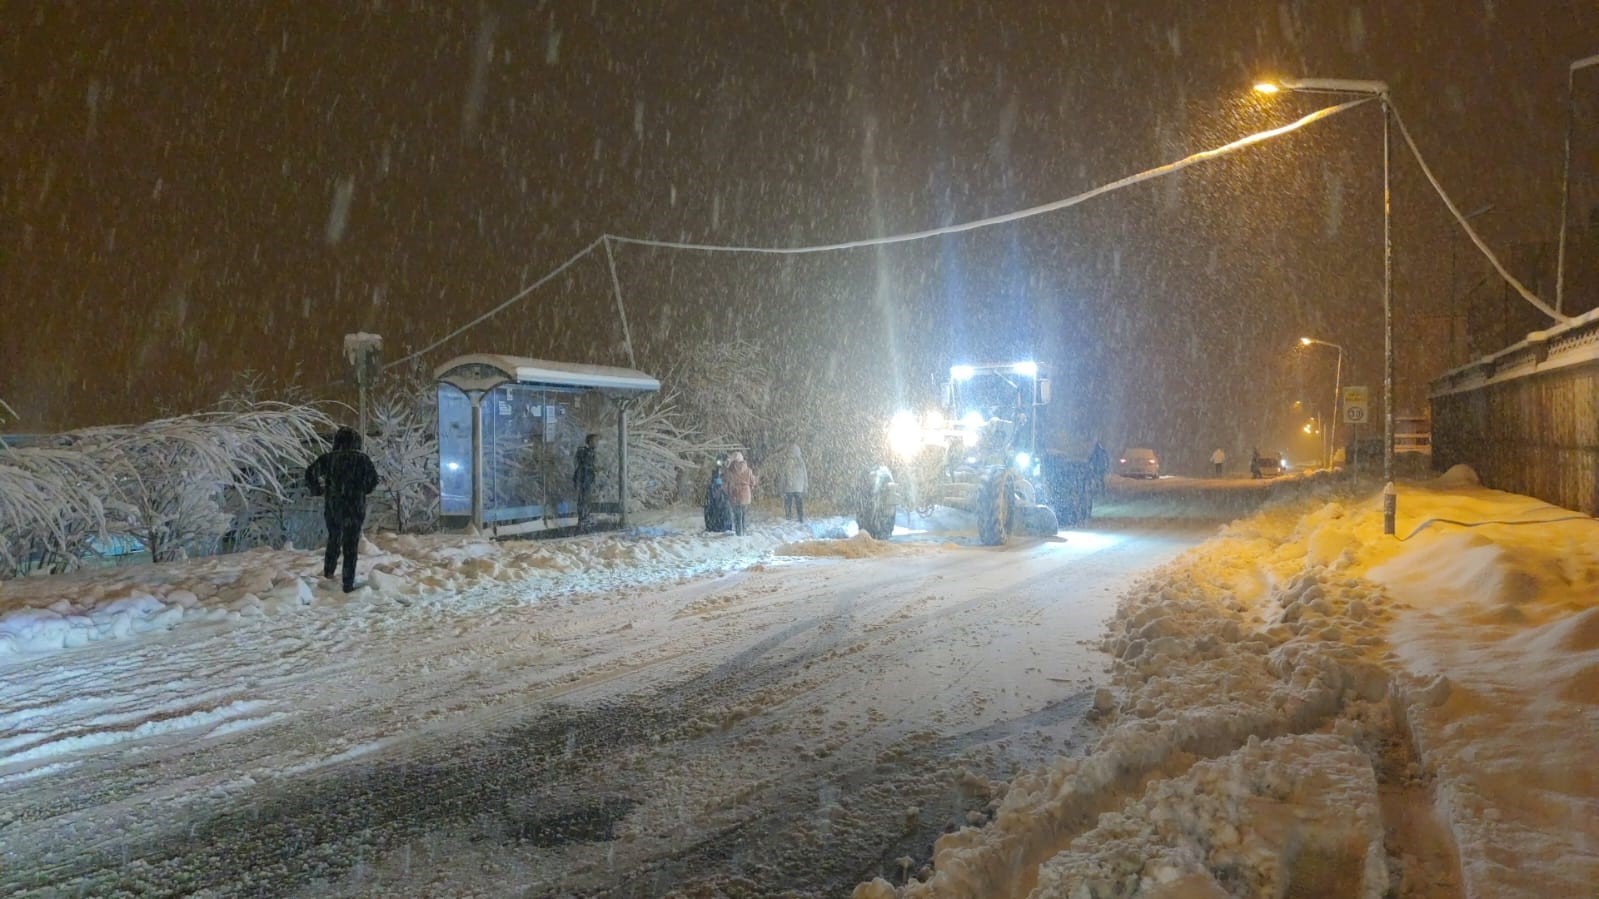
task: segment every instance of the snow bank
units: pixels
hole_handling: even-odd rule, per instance
[[[880,879],[856,888],[856,897],[1068,897],[1280,895],[1309,878],[1347,878],[1317,895],[1424,896],[1457,880],[1467,896],[1579,895],[1599,877],[1599,738],[1599,526],[1532,500],[1474,487],[1468,472],[1400,492],[1400,533],[1418,533],[1406,542],[1382,537],[1380,496],[1343,496],[1331,489],[1270,504],[1150,577],[1123,599],[1103,645],[1114,658],[1112,684],[1094,699],[1107,728],[1091,752],[1014,779],[990,824],[945,835],[934,846],[930,879],[894,885]],[[1448,847],[1440,854],[1404,844],[1413,822],[1382,819],[1378,781],[1384,789],[1430,795]],[[1542,522],[1463,529],[1444,520]]]
[[[1200,762],[1180,777],[1155,782],[1141,800],[1101,817],[1096,827],[1073,842],[1071,849],[1041,866],[1034,897],[1114,896],[1125,882],[1148,884],[1147,893],[1177,896],[1285,896],[1313,887],[1316,895],[1381,898],[1389,887],[1376,777],[1364,753],[1331,735],[1303,735],[1263,741],[1252,738],[1245,747],[1219,760]]]
[[[864,532],[859,532],[853,538],[845,539],[810,540],[783,544],[775,548],[774,554],[781,556],[794,556],[820,558],[840,558],[851,559],[874,558],[915,553],[922,550],[903,544],[877,540]]]
[[[470,605],[474,588],[512,582],[525,583],[527,602],[551,595],[598,591],[621,585],[707,573],[747,565],[781,545],[803,545],[794,541],[845,533],[846,522],[830,519],[807,524],[785,522],[756,525],[746,537],[696,532],[693,517],[684,515],[647,530],[546,541],[499,542],[475,536],[379,534],[363,541],[358,572],[362,587],[346,597],[335,582],[321,578],[322,550],[260,550],[173,563],[98,570],[57,577],[27,578],[0,583],[0,660],[166,630],[184,623],[284,615],[318,604],[350,602],[425,607]]]

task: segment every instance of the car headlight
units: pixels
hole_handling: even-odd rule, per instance
[[[1018,451],[1014,457],[1014,461],[1017,468],[1024,471],[1028,469],[1031,463],[1031,457],[1029,453],[1025,451]]]

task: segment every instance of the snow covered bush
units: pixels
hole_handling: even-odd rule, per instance
[[[679,403],[679,393],[663,391],[631,403],[628,424],[628,470],[630,509],[662,507],[676,499],[679,472],[694,470],[717,452],[731,447],[726,441],[708,437],[696,428]],[[563,419],[559,445],[575,449],[589,432],[601,436],[596,496],[607,502],[616,496],[617,457],[614,438],[616,406],[592,394],[577,405],[570,416]],[[570,454],[566,470],[570,475]]]
[[[628,425],[629,475],[629,493],[635,502],[647,507],[664,505],[676,498],[679,473],[697,468],[699,461],[729,447],[724,441],[696,432],[679,412],[679,394],[665,393],[648,398],[631,411]]]
[[[381,484],[373,498],[373,518],[378,525],[402,533],[417,533],[432,530],[436,523],[439,503],[439,488],[436,389],[429,383],[408,382],[383,394],[374,404],[371,417],[374,433],[367,439],[366,448],[379,474]]]
[[[93,541],[127,537],[137,540],[159,562],[217,550],[227,534],[260,529],[299,481],[300,471],[322,444],[317,433],[331,429],[332,421],[315,405],[239,400],[227,408],[138,424],[89,428],[60,435],[49,448],[9,448],[0,455],[0,551],[10,575],[38,565],[55,571],[73,567],[92,550]]]
[[[93,539],[106,533],[107,501],[115,492],[114,482],[91,457],[72,446],[10,447],[0,442],[0,576],[16,576],[36,567],[49,571],[63,571],[73,567],[90,552]]]
[[[227,508],[230,494],[248,508],[252,503],[285,501],[299,481],[304,467],[321,447],[319,432],[332,429],[332,421],[316,406],[257,401],[232,411],[210,411],[127,427],[99,428],[78,432],[87,448],[115,478],[125,513],[113,525],[139,539],[158,562],[214,551],[223,537],[234,527],[237,516]]]
[[[679,411],[681,425],[706,441],[751,446],[760,439],[772,419],[772,403],[775,392],[775,376],[766,350],[760,343],[744,340],[711,340],[689,346],[675,363],[671,364],[663,381],[668,392],[667,403]]]
[[[281,547],[289,544],[309,546],[323,537],[319,502],[311,495],[298,470],[286,470],[277,489],[272,489],[258,477],[249,476],[241,483],[231,485],[224,491],[223,510],[232,520],[218,548],[225,553],[261,546]],[[316,406],[295,377],[286,385],[269,388],[265,374],[252,370],[239,372],[234,383],[217,402],[216,409],[223,412],[243,413],[273,402],[286,406],[311,408]],[[320,431],[333,428],[331,420],[322,417],[314,424]],[[309,448],[311,456],[323,447],[318,439]],[[304,467],[297,461],[295,469]]]
[[[680,415],[674,419],[701,444],[718,450],[735,447],[747,450],[757,467],[791,444],[800,446],[809,466],[811,495],[844,499],[858,486],[862,474],[886,458],[881,438],[888,415],[868,390],[841,397],[835,387],[841,374],[815,366],[810,358],[782,359],[758,341],[707,341],[686,347],[679,358],[664,367],[663,392],[676,397],[667,401]],[[762,477],[762,492],[775,488],[775,470]]]

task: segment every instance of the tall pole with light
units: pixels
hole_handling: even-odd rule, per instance
[[[1384,411],[1384,535],[1395,534],[1396,496],[1393,486],[1394,432],[1393,389],[1394,369],[1390,163],[1390,128],[1391,110],[1388,84],[1380,81],[1306,78],[1299,79],[1285,78],[1272,82],[1262,82],[1255,85],[1256,92],[1270,95],[1282,91],[1364,95],[1375,98],[1380,102],[1383,112],[1383,213],[1384,255],[1383,300],[1384,335],[1384,382],[1383,389]]]
[[[1557,259],[1555,310],[1563,313],[1563,292],[1569,194],[1569,180],[1574,121],[1574,77],[1579,70],[1599,65],[1599,54],[1571,62],[1568,70],[1567,113],[1559,234]]]
[[[1302,346],[1319,345],[1334,348],[1337,352],[1337,358],[1335,370],[1335,386],[1333,402],[1330,415],[1330,427],[1329,448],[1327,454],[1327,467],[1332,468],[1332,458],[1336,448],[1336,432],[1338,420],[1338,406],[1341,395],[1341,371],[1344,348],[1337,344],[1313,338],[1307,336],[1299,338]]]

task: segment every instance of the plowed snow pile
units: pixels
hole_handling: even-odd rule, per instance
[[[1380,496],[1350,497],[1326,488],[1316,497],[1279,503],[1237,523],[1152,576],[1123,600],[1105,638],[1115,686],[1095,699],[1107,726],[1097,746],[1083,758],[1064,758],[1011,782],[990,824],[945,835],[934,847],[931,877],[894,885],[880,879],[856,888],[856,897],[1055,897],[1454,896],[1587,896],[1599,875],[1599,523],[1528,498],[1479,488],[1469,471],[1454,471],[1437,481],[1400,490],[1399,540],[1381,535]]]

